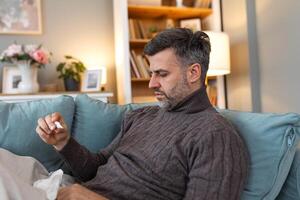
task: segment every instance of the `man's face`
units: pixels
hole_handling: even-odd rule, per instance
[[[149,88],[153,89],[156,97],[159,102],[160,102],[160,106],[167,109],[171,108],[177,104],[185,97],[191,93],[191,88],[188,83],[186,70],[183,70],[172,49],[166,49],[152,56],[149,56],[151,77],[149,84]]]

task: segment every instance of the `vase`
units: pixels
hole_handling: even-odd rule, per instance
[[[79,91],[79,86],[80,86],[79,82],[72,78],[65,78],[64,81],[64,83],[66,91]]]
[[[35,66],[31,65],[29,61],[19,61],[17,64],[18,68],[20,69],[21,75],[21,80],[19,84],[18,85],[18,89],[19,93],[35,93],[39,91],[39,85],[37,81],[38,70],[37,66]]]

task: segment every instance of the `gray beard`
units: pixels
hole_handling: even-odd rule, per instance
[[[158,104],[159,107],[163,109],[168,109],[172,107],[171,103],[168,101],[159,101]]]
[[[187,82],[186,78],[184,77],[178,85],[174,87],[170,93],[172,96],[170,97],[166,96],[166,100],[162,101],[159,101],[159,107],[165,109],[169,110],[173,108],[175,106],[181,101],[188,95],[190,94],[190,89]]]

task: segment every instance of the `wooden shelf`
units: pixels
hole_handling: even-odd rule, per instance
[[[130,40],[130,48],[142,48],[151,40],[149,39],[134,39]]]
[[[156,98],[153,96],[136,96],[134,97],[133,98],[133,103],[149,103],[158,102]]]
[[[207,79],[210,80],[216,80],[217,76],[207,76]]]
[[[134,82],[149,82],[150,80],[150,78],[132,78],[131,81]]]
[[[136,6],[130,5],[129,7],[128,5],[128,10],[129,18],[168,18],[175,19],[196,18],[200,18],[202,19],[208,16],[212,13],[212,9],[206,8],[182,8],[167,6]]]

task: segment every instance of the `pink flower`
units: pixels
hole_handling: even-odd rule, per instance
[[[27,61],[37,66],[38,67],[44,66],[44,65],[49,63],[51,54],[40,45],[32,45],[34,44],[27,45],[23,45],[11,44],[6,50],[1,53],[0,58],[0,62],[7,62],[15,64],[16,62],[21,61]]]
[[[35,52],[38,48],[38,45],[34,45],[30,44],[31,45],[26,45],[24,46],[25,52],[26,53],[30,54],[30,55],[34,53],[34,50]]]
[[[6,49],[3,53],[5,56],[12,57],[14,56],[22,53],[22,47],[21,45],[13,44],[9,46],[8,49]]]
[[[36,51],[31,54],[33,55],[31,55],[33,59],[37,62],[41,64],[48,64],[49,60],[48,54],[44,51],[40,49],[36,50]]]

